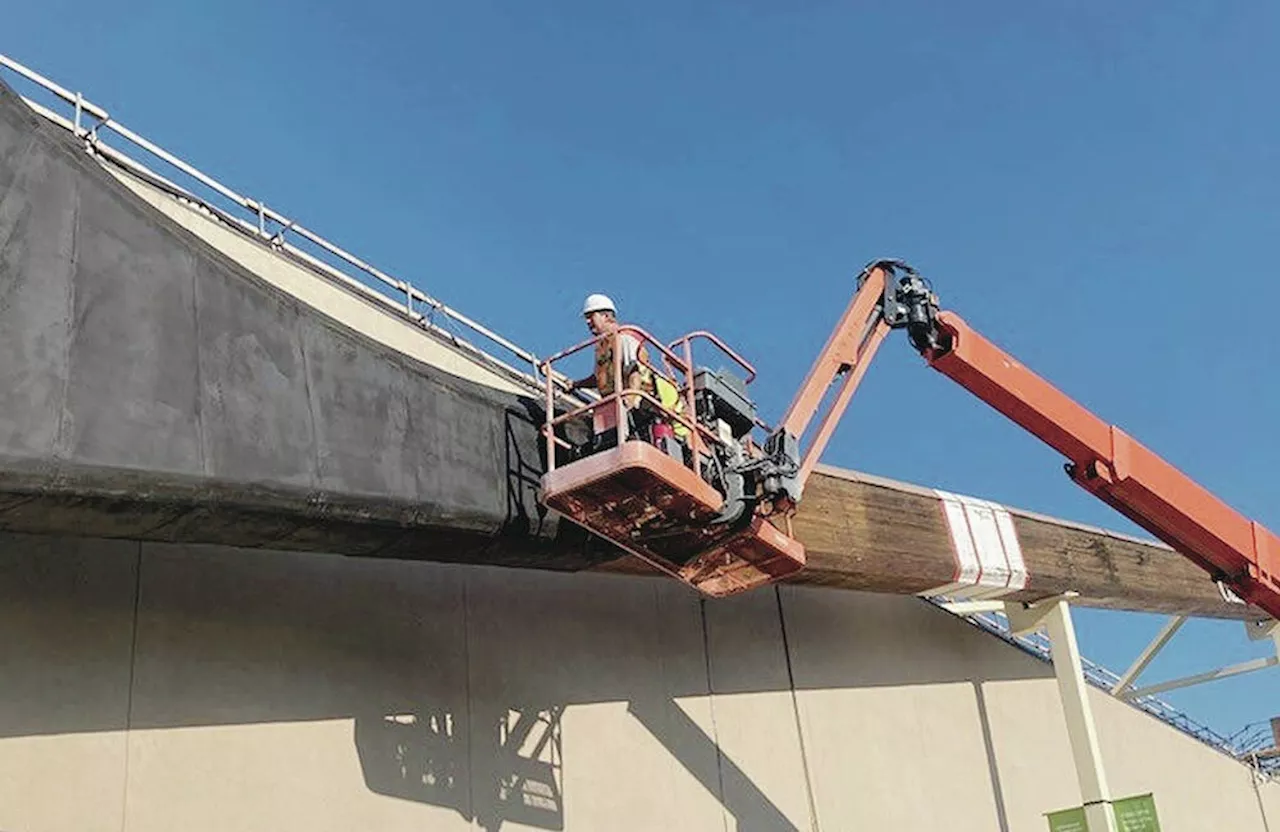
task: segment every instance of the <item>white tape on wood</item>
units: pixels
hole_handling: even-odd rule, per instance
[[[1219,592],[1224,602],[1232,604],[1242,604],[1246,603],[1229,587],[1220,581],[1216,581]]]
[[[1029,576],[1011,516],[1003,506],[992,502],[936,490],[951,538],[956,567],[952,583],[928,590],[921,595],[975,600],[994,599],[1025,588]]]

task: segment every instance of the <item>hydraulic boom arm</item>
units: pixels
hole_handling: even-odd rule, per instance
[[[1114,425],[1107,424],[969,327],[958,315],[938,308],[937,298],[915,271],[899,261],[871,263],[859,278],[859,289],[779,427],[794,438],[803,434],[832,382],[843,375],[841,386],[801,460],[798,478],[801,489],[883,338],[891,329],[905,328],[913,345],[930,365],[1067,457],[1066,471],[1074,481],[1198,565],[1242,598],[1280,620],[1280,537],[1236,511]]]

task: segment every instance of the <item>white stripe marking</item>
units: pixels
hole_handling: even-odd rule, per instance
[[[1028,573],[1011,516],[1006,508],[993,502],[935,490],[940,500],[951,537],[956,566],[952,583],[925,591],[922,595],[978,600],[996,598],[1026,588]]]

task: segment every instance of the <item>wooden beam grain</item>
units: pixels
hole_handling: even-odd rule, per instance
[[[817,470],[807,486],[806,498],[794,522],[795,533],[809,550],[810,566],[796,582],[915,595],[950,582],[955,576],[954,548],[939,496],[927,489],[824,466]],[[1069,592],[1079,593],[1077,604],[1093,607],[1236,619],[1266,619],[1262,610],[1229,599],[1204,571],[1166,545],[1008,508],[1029,574],[1025,589],[1005,596],[1001,600],[1032,601]]]
[[[957,574],[954,547],[939,495],[927,488],[820,465],[810,479],[792,530],[808,551],[808,567],[789,583],[853,590],[914,595],[951,583]],[[1074,604],[1089,607],[1256,621],[1268,617],[1258,608],[1228,600],[1207,574],[1166,545],[1008,508],[1029,574],[1025,589],[1002,596],[1002,600],[1028,602],[1069,592],[1080,593]],[[645,573],[649,567],[629,556],[596,568],[605,571]]]

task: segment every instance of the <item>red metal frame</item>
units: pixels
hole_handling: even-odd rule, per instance
[[[833,401],[826,411],[815,435],[803,453],[798,479],[803,486],[824,450],[866,371],[889,330],[881,315],[880,304],[888,276],[884,268],[877,266],[869,270],[863,284],[854,296],[819,354],[783,418],[781,426],[798,439],[802,436],[821,405],[831,384],[843,374],[844,379]]]
[[[747,372],[745,382],[749,384],[756,378],[756,370],[752,365],[717,336],[707,330],[699,330],[687,334],[670,345],[670,349],[674,350],[678,347],[682,347],[688,364],[692,365],[691,348],[692,342],[700,338],[707,340],[728,356]]]

